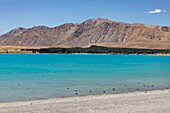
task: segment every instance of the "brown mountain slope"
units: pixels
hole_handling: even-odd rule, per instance
[[[116,47],[137,48],[149,48],[170,49],[170,27],[162,26],[151,26],[140,24],[129,24],[118,22],[114,22],[110,20],[98,18],[99,19],[90,19],[82,23],[77,24],[69,23],[58,26],[53,28],[49,28],[44,26],[38,26],[27,29],[25,28],[18,28],[11,31],[1,36],[0,37],[0,45],[3,46],[45,46],[66,47],[88,47],[92,45],[97,45],[111,47]]]

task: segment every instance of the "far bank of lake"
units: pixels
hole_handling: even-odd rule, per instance
[[[0,46],[0,53],[19,53],[25,53],[29,54],[34,53],[40,54],[44,53],[57,54],[127,54],[148,55],[156,55],[169,56],[170,54],[170,49],[156,49],[138,48],[113,48],[109,47],[97,46],[93,45],[93,46],[85,48],[79,47],[66,48],[58,47],[35,47],[17,46]]]

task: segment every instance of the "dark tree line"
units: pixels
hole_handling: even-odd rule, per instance
[[[72,48],[49,48],[33,49],[22,49],[28,51],[32,51],[34,54],[35,52],[42,53],[59,53],[63,54],[63,53],[67,54],[68,52],[68,54],[73,53],[97,53],[112,54],[170,54],[170,49],[145,49],[129,48],[113,48],[98,46],[92,46],[88,48],[82,48],[78,47]]]

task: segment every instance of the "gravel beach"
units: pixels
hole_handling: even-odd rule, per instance
[[[8,102],[4,102],[0,103],[0,113],[170,113],[170,90],[156,90],[154,91],[148,91],[128,93],[116,94],[95,95],[78,97],[58,98],[54,98],[43,100],[38,100],[22,101]]]

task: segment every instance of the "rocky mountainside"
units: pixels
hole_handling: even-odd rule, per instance
[[[4,35],[0,36],[0,46],[44,46],[65,47],[88,47],[92,45],[104,46],[111,47],[135,48],[149,48],[166,49],[170,49],[170,27],[164,26],[152,26],[141,24],[136,23],[134,24],[130,24],[119,22],[114,22],[110,20],[106,19],[98,18],[96,19],[90,19],[81,23],[75,24],[71,23],[67,23],[56,27],[51,28],[44,26],[37,26],[30,28],[19,28],[12,30]]]

